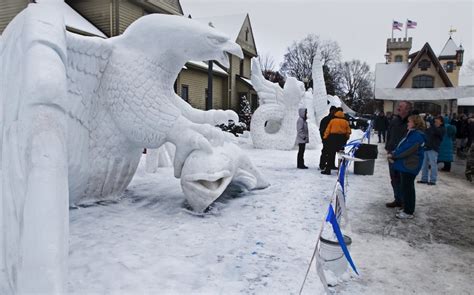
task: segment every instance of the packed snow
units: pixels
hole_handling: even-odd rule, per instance
[[[308,150],[305,155],[310,170],[296,170],[296,150],[282,151],[253,149],[249,138],[241,139],[240,145],[259,169],[272,181],[268,189],[240,193],[237,188],[228,189],[208,213],[198,215],[188,210],[178,179],[173,177],[172,167],[161,167],[156,174],[146,174],[144,156],[132,181],[121,200],[114,202],[105,202],[70,209],[70,239],[68,291],[72,294],[135,294],[144,293],[177,294],[250,294],[296,294],[301,286],[330,198],[336,179],[335,173],[331,176],[321,175],[316,168],[319,160],[319,150]],[[474,276],[472,268],[474,258],[472,227],[474,223],[473,186],[464,179],[459,171],[462,167],[456,162],[452,173],[442,174],[436,187],[417,184],[417,206],[414,219],[409,221],[396,220],[394,209],[385,208],[384,203],[392,199],[387,166],[383,149],[379,144],[379,155],[373,176],[354,175],[349,169],[347,209],[349,213],[351,231],[344,232],[352,237],[351,254],[361,275],[349,274],[350,279],[334,288],[340,294],[399,294],[403,293],[430,294],[470,294]],[[324,290],[313,265],[302,294],[321,294]]]

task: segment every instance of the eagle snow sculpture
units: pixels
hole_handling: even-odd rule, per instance
[[[1,171],[2,179],[1,194],[3,222],[0,243],[4,270],[11,293],[65,293],[68,247],[68,204],[107,198],[121,194],[131,180],[137,167],[143,148],[157,148],[167,141],[176,145],[174,173],[178,178],[188,155],[197,150],[211,152],[213,146],[219,146],[224,140],[222,132],[212,126],[227,114],[223,111],[200,111],[194,109],[174,93],[173,86],[177,75],[188,60],[216,60],[228,67],[227,53],[242,57],[242,48],[214,29],[184,17],[153,14],[142,17],[130,26],[121,36],[108,39],[81,36],[66,32],[59,1],[44,1],[39,4],[31,4],[14,19],[5,30],[0,40]]]

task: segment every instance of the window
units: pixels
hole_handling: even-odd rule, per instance
[[[426,71],[429,67],[430,69],[431,63],[429,60],[425,59],[424,59],[422,60],[418,63],[418,67],[423,71]]]
[[[434,86],[434,77],[426,75],[420,75],[413,78],[412,88],[433,88]]]
[[[245,41],[248,41],[249,30],[250,29],[246,28],[245,35]]]
[[[189,100],[189,86],[187,85],[181,85],[181,97],[183,100],[188,102]]]
[[[244,59],[240,60],[240,65],[239,72],[240,76],[244,76],[244,60],[242,60]]]
[[[451,61],[450,61],[445,64],[445,68],[446,72],[450,73],[451,71],[452,73],[455,67],[453,62]]]
[[[396,55],[395,58],[395,62],[402,62],[403,61],[403,57],[400,55]]]

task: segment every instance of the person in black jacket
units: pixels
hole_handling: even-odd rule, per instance
[[[378,143],[381,143],[382,138],[384,143],[386,142],[386,135],[387,129],[389,125],[389,122],[383,111],[381,111],[376,117],[374,121],[374,128],[378,133]]]
[[[393,116],[389,126],[387,134],[387,138],[385,148],[387,154],[392,154],[397,147],[402,138],[404,138],[407,132],[407,127],[408,117],[411,113],[412,109],[412,104],[407,101],[401,101],[398,106],[398,114]],[[394,199],[392,202],[386,203],[386,206],[390,208],[398,207],[402,207],[403,197],[401,193],[400,184],[400,172],[393,169],[393,164],[389,162],[389,169],[390,177],[394,195]]]
[[[425,131],[426,137],[426,142],[424,148],[424,157],[422,167],[422,175],[421,180],[417,181],[419,183],[425,183],[431,185],[435,185],[437,180],[437,174],[438,170],[437,163],[439,149],[445,133],[445,128],[442,126],[443,122],[443,116],[438,116],[434,119],[434,123]],[[431,174],[429,179],[429,170]]]
[[[334,114],[337,108],[335,106],[331,106],[329,112],[330,113],[326,116],[320,121],[319,130],[323,146],[321,153],[319,165],[320,170],[322,171],[326,170],[325,161],[324,159],[326,159],[329,151],[328,149],[328,145],[326,140],[324,140],[324,133],[330,121],[330,120],[334,118]],[[329,167],[329,169],[333,169],[336,167]]]

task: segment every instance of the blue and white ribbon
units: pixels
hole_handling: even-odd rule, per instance
[[[357,275],[359,275],[359,274],[348,250],[346,245],[340,228],[338,224],[336,216],[333,209],[332,205],[329,205],[329,211],[327,216],[326,221],[331,223],[335,234],[340,245],[346,258],[350,264],[352,268]]]

